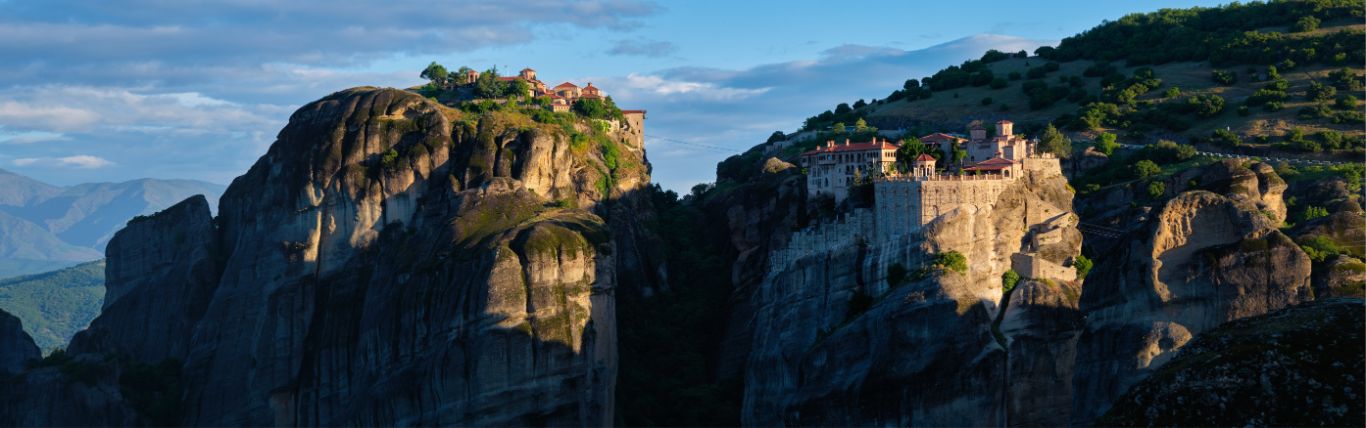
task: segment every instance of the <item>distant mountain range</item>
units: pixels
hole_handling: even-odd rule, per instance
[[[115,183],[90,183],[66,187],[56,186],[0,169],[0,278],[44,272],[102,258],[105,244],[131,217],[153,213],[193,195],[204,194],[213,206],[225,187],[203,181],[144,179]]]

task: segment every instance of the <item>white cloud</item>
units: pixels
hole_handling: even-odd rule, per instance
[[[56,157],[24,158],[13,159],[12,164],[18,167],[31,167],[38,166],[55,167],[89,169],[102,168],[114,164],[110,161],[96,156],[88,155],[72,155],[74,156]]]
[[[44,131],[3,132],[4,125],[0,125],[0,144],[33,144],[42,142],[59,141],[71,140],[63,134]]]

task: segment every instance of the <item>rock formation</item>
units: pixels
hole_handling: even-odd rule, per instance
[[[1125,394],[1097,424],[1104,426],[1345,426],[1359,424],[1366,413],[1362,385],[1366,377],[1366,339],[1361,327],[1366,320],[1363,301],[1358,299],[1333,299],[1292,307],[1264,315],[1231,322],[1197,336],[1169,363]]]
[[[611,423],[616,369],[614,292],[627,282],[642,289],[661,288],[664,271],[652,254],[652,238],[639,223],[651,217],[649,200],[634,193],[650,182],[640,132],[626,124],[603,131],[584,121],[569,125],[537,123],[512,111],[472,116],[398,89],[355,88],[329,96],[298,109],[266,154],[223,193],[218,218],[211,218],[202,198],[189,200],[145,220],[135,221],[116,237],[109,250],[109,299],[101,316],[72,343],[78,358],[114,354],[132,357],[121,368],[171,364],[183,374],[184,414],[176,422],[192,425],[605,425]],[[584,146],[568,132],[594,133],[601,148]],[[112,417],[98,424],[143,423],[153,419],[139,412],[139,423]],[[60,421],[22,414],[20,420],[41,424]]]
[[[41,357],[40,350],[34,343],[31,337],[24,331],[20,320],[0,309],[0,376],[9,373],[17,373],[23,370],[27,362]]]
[[[1229,321],[1260,315],[1314,298],[1310,285],[1310,260],[1293,241],[1277,229],[1286,212],[1280,196],[1286,186],[1268,166],[1256,164],[1249,168],[1232,161],[1188,172],[1200,175],[1201,190],[1191,190],[1177,195],[1151,215],[1141,214],[1126,235],[1112,241],[1118,243],[1090,276],[1079,306],[1086,316],[1085,329],[1077,346],[1074,377],[1073,423],[1088,424],[1107,409],[1115,399],[1168,361],[1194,336]]]
[[[1055,384],[1069,384],[1071,368],[1052,359],[1068,356],[1079,326],[1074,278],[1036,278],[1007,296],[1001,278],[1044,225],[1040,212],[1070,212],[1071,196],[1059,171],[1032,171],[1009,186],[991,210],[975,211],[967,204],[926,225],[923,239],[911,237],[885,244],[839,246],[769,270],[753,295],[752,341],[745,372],[743,422],[752,425],[984,425],[1064,422],[1070,397],[1066,388],[1051,389],[1036,381],[1035,388],[1013,386],[1016,372],[1029,383],[1044,378]],[[1038,256],[1058,264],[1066,263],[1080,250],[1080,233],[1070,225],[1056,230],[1060,240],[1037,249]],[[930,255],[951,251],[966,255],[969,268],[962,273],[930,267]],[[904,282],[889,272],[908,269],[914,271]],[[1016,305],[1002,316],[1005,298]],[[1044,415],[1039,409],[1063,409]],[[756,222],[742,217],[731,223]]]

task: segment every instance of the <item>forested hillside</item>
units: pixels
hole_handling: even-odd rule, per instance
[[[105,292],[104,283],[104,261],[100,260],[50,272],[0,280],[0,309],[21,319],[25,329],[45,353],[64,346],[74,333],[86,327],[99,312]]]

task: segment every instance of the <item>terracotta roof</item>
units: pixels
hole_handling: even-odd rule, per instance
[[[941,141],[960,140],[966,140],[963,138],[943,133],[934,133],[921,137],[922,142],[928,141],[929,142],[936,143]]]
[[[647,110],[622,110],[623,115],[624,114],[645,114]]]
[[[520,79],[520,77],[513,76],[511,77],[498,77],[499,82],[500,81],[512,81]]]
[[[534,72],[535,70],[529,67],[528,67],[521,70],[523,72],[530,71]]]
[[[998,170],[1007,169],[1014,165],[1017,162],[999,157],[995,157],[975,164],[963,169],[967,171]]]
[[[564,82],[554,87],[554,89],[565,88],[578,88],[578,86],[569,82]]]
[[[821,146],[813,150],[803,153],[802,156],[813,155],[823,153],[868,151],[880,149],[883,150],[896,150],[899,146],[884,140],[877,142],[869,142],[846,144],[841,144],[837,143],[833,147]]]
[[[602,98],[601,96],[595,93],[589,92],[581,94],[581,98],[588,99],[595,99]]]
[[[916,161],[927,161],[932,162],[937,160],[932,156],[926,153],[921,153],[916,159]]]
[[[1009,120],[1002,120],[995,123],[1002,124],[1013,124],[1013,122]]]

